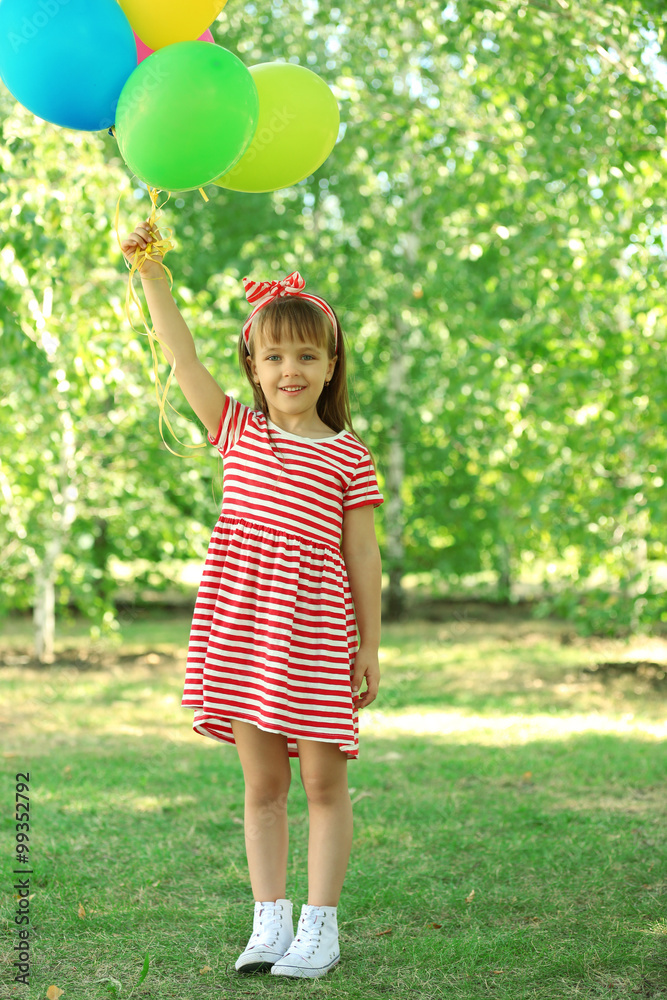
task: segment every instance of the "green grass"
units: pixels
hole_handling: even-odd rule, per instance
[[[137,619],[124,628],[124,645],[115,652],[98,643],[87,653],[81,630],[72,626],[60,645],[72,651],[50,669],[16,662],[26,638],[19,625],[8,630],[2,681],[3,856],[0,996],[43,1000],[52,984],[63,990],[62,1000],[94,1000],[111,996],[181,1000],[307,995],[342,998],[545,999],[667,997],[667,939],[665,686],[631,675],[608,679],[582,670],[598,661],[633,659],[667,660],[667,643],[657,639],[566,641],[555,623],[477,621],[471,611],[466,619],[384,627],[381,698],[362,717],[360,760],[348,765],[356,821],[353,853],[339,908],[342,964],[322,980],[294,982],[236,975],[233,964],[251,932],[252,906],[243,845],[243,781],[235,752],[191,733],[191,714],[179,707],[189,618]],[[31,776],[31,988],[12,985],[14,899],[11,856],[14,774],[28,769]],[[307,898],[307,811],[296,762],[292,763],[289,890],[297,911]],[[146,953],[149,973],[138,985]]]

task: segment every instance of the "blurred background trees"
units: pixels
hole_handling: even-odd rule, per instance
[[[376,454],[386,502],[376,516],[388,580],[386,614],[401,616],[408,587],[508,601],[535,595],[537,613],[559,612],[584,630],[616,633],[665,622],[665,374],[665,239],[667,64],[661,59],[666,15],[659,0],[595,4],[581,0],[517,0],[363,4],[347,9],[315,0],[253,4],[230,1],[213,28],[216,40],[250,65],[284,58],[310,67],[330,84],[340,104],[342,133],[330,159],[311,177],[293,188],[261,196],[207,188],[208,203],[196,191],[174,196],[163,209],[161,223],[172,228],[178,248],[169,257],[176,295],[206,364],[225,388],[250,403],[236,360],[237,335],[246,312],[241,276],[270,277],[297,269],[342,315],[351,355],[351,395],[356,429]],[[160,441],[149,344],[124,318],[126,276],[113,226],[118,198],[122,233],[150,213],[149,195],[123,165],[111,135],[70,132],[37,120],[0,88],[0,375],[2,612],[35,608],[38,650],[48,659],[50,610],[79,609],[97,630],[115,628],[118,594],[183,590],[182,567],[202,561],[221,503],[221,462],[205,444],[205,434],[175,384],[169,392],[180,446],[165,432],[176,457]]]

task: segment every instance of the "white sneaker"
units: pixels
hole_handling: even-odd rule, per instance
[[[286,899],[279,899],[274,902],[255,902],[253,925],[253,932],[244,951],[235,962],[236,971],[247,973],[266,971],[286,953],[294,937],[292,903]]]
[[[284,956],[271,967],[271,974],[303,978],[316,978],[324,975],[340,961],[337,921],[337,907],[303,905],[296,936]]]

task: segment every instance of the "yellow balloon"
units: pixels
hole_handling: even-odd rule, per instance
[[[181,0],[119,0],[120,5],[135,32],[149,48],[156,50],[179,41],[196,40],[209,26],[225,6],[227,0],[190,0],[186,3]]]
[[[214,181],[219,187],[243,192],[266,192],[292,186],[310,175],[327,159],[337,141],[340,118],[336,99],[325,81],[306,67],[288,63],[264,63],[248,68],[257,88],[259,100],[259,117],[254,138],[236,166]]]

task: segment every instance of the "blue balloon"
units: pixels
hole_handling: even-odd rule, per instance
[[[7,88],[17,101],[38,117],[57,125],[81,131],[96,131],[107,129],[114,123],[117,102],[124,84],[137,65],[137,52],[133,31],[117,0],[0,0],[0,75]]]

